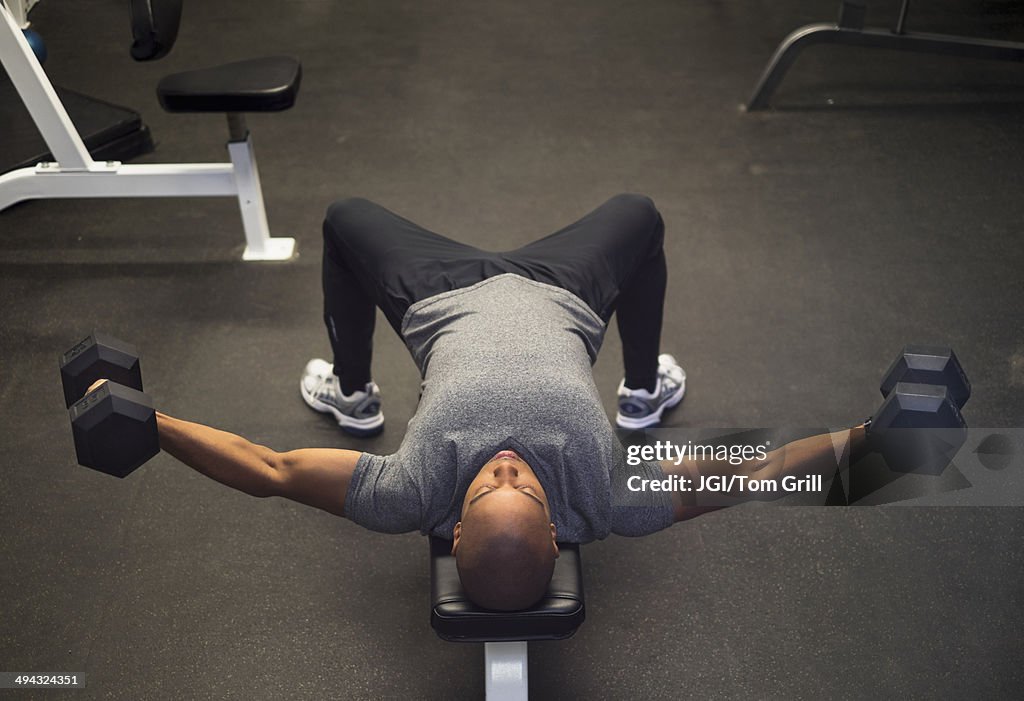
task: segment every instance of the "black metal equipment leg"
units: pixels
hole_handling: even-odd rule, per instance
[[[896,30],[863,28],[867,0],[843,0],[838,21],[834,24],[824,23],[806,25],[794,31],[782,41],[766,67],[746,107],[747,112],[767,108],[770,97],[801,50],[812,44],[825,43],[931,53],[973,58],[1014,61],[1024,61],[1024,43],[1002,41],[937,34],[903,32],[909,0],[904,0]]]
[[[910,0],[903,0],[899,13],[896,25],[894,31],[897,34],[905,34],[905,24]]]

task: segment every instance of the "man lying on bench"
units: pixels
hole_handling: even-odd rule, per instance
[[[635,429],[656,425],[684,397],[685,375],[672,356],[659,353],[666,275],[662,218],[649,198],[621,194],[563,230],[508,253],[486,252],[434,234],[366,200],[350,199],[331,205],[324,223],[323,290],[333,362],[310,360],[301,379],[301,395],[313,409],[334,415],[343,430],[361,436],[383,430],[380,394],[370,372],[375,313],[378,306],[407,345],[422,374],[421,398],[398,451],[389,457],[338,449],[308,449],[279,453],[228,433],[158,414],[159,442],[167,452],[209,477],[255,496],[283,496],[348,518],[369,529],[392,533],[416,531],[454,539],[453,548],[465,593],[484,609],[515,610],[531,607],[544,593],[558,555],[556,542],[585,543],[614,533],[639,537],[713,509],[687,500],[684,492],[629,491],[628,478],[663,479],[667,472],[681,475],[742,474],[773,478],[835,470],[836,445],[848,440],[855,451],[863,440],[864,427],[804,439],[737,466],[715,460],[628,464],[626,453],[606,417],[591,371],[611,316],[616,312],[626,375],[618,390],[618,426]]]

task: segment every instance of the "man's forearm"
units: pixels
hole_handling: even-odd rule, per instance
[[[844,454],[848,464],[853,459],[862,454],[866,447],[866,438],[864,425],[831,433],[812,436],[789,443],[770,453],[768,458],[774,463],[772,471],[777,473],[770,476],[780,479],[788,476],[799,477],[818,475],[829,478],[841,464]]]
[[[240,436],[199,424],[176,419],[158,412],[157,423],[161,448],[182,462],[208,477],[253,496],[264,497],[276,494],[280,475],[276,467],[278,454],[266,447],[257,445]]]
[[[670,462],[661,463],[665,474],[676,474],[688,479],[694,488],[684,491],[677,491],[672,495],[676,521],[685,520],[706,511],[752,500],[772,500],[786,495],[780,488],[773,491],[765,490],[763,485],[774,484],[779,487],[785,477],[799,478],[818,474],[825,480],[830,479],[844,460],[855,460],[866,451],[865,427],[861,425],[854,428],[826,434],[820,434],[793,441],[767,454],[763,460],[753,459],[732,465],[728,460],[702,459],[686,459],[677,465]],[[743,489],[744,481],[737,481],[735,491],[727,494],[717,491],[705,492],[695,487],[702,484],[702,478],[740,476],[758,480],[763,489],[755,491]]]

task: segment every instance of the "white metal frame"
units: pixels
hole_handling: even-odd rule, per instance
[[[0,2],[0,60],[56,161],[16,170],[0,176],[0,211],[20,201],[40,198],[177,197],[233,196],[238,198],[247,245],[242,257],[248,261],[286,260],[294,256],[294,238],[270,238],[251,136],[246,134],[244,140],[228,142],[229,163],[123,164],[118,161],[97,162],[93,160],[44,71],[8,8]]]
[[[524,641],[515,642],[488,642],[484,644],[485,666],[485,692],[487,701],[528,701],[528,643]]]
[[[36,3],[37,5],[38,0],[0,0],[0,2],[5,2],[20,27],[23,29],[27,28],[29,25],[27,18],[29,12]]]

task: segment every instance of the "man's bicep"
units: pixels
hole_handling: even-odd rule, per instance
[[[280,454],[280,462],[277,467],[279,474],[279,494],[284,497],[341,516],[345,516],[345,502],[356,466],[362,453],[356,451],[339,449],[301,449]]]

